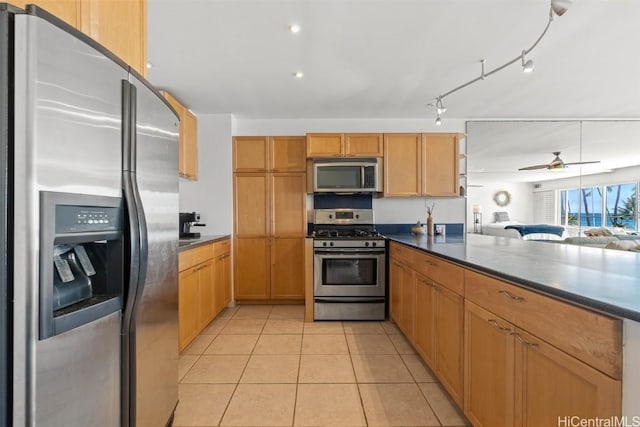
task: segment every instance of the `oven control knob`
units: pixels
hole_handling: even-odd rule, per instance
[[[368,247],[369,246],[369,242],[365,242],[365,247]]]
[[[355,215],[356,219],[359,219],[359,214],[357,214]]]
[[[329,217],[329,219],[332,219],[333,217],[334,216],[330,214]]]
[[[375,246],[377,245],[376,242],[372,242],[372,246],[376,247]]]
[[[334,246],[334,243],[332,242],[330,242],[330,246]]]
[[[323,242],[323,246],[327,247],[325,246],[327,246],[327,242]]]

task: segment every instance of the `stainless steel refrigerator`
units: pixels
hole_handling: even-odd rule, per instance
[[[25,11],[0,3],[0,180],[2,200],[0,215],[0,325],[0,396],[0,425],[29,426],[165,426],[171,422],[178,398],[177,252],[178,242],[178,118],[173,110],[149,83],[100,45],[38,7],[28,6]]]

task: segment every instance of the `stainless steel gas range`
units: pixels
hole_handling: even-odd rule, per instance
[[[314,320],[385,320],[386,273],[386,253],[384,237],[375,231],[373,213],[372,209],[315,209],[314,217]]]

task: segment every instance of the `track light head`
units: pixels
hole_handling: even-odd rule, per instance
[[[522,52],[521,58],[521,62],[524,74],[525,73],[530,73],[534,71],[534,64],[532,60],[530,59],[525,61],[525,56],[526,52],[524,49]]]
[[[573,1],[574,0],[551,0],[551,8],[556,15],[558,16],[562,16],[568,9],[571,5]]]
[[[436,125],[439,126],[443,123],[442,122],[439,114],[438,114],[436,119],[435,122]]]
[[[441,97],[438,97],[435,105],[438,115],[440,115],[446,112],[447,110],[447,108],[443,105]]]

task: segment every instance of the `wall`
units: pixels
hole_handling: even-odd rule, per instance
[[[236,120],[229,114],[215,114],[210,115],[198,115],[198,181],[192,181],[180,178],[180,212],[187,212],[195,211],[201,213],[201,221],[207,224],[207,227],[194,228],[193,231],[206,235],[221,234],[231,234],[232,228],[233,197],[232,192],[233,183],[232,178],[232,151],[231,138]]]
[[[465,129],[465,120],[444,120],[441,126],[436,126],[433,117],[422,119],[237,119],[237,126],[234,135],[250,136],[255,135],[303,135],[314,132],[458,132],[463,133]],[[426,217],[425,198],[382,198],[373,200],[373,205],[376,223],[410,224],[419,220],[425,223]],[[435,202],[434,223],[463,223],[465,219],[465,198],[429,198],[429,205]],[[309,212],[313,209],[313,199],[309,196],[307,200]]]
[[[467,209],[466,216],[469,227],[469,232],[473,231],[473,223],[472,206],[478,203],[482,208],[482,224],[495,222],[493,213],[497,211],[507,211],[511,220],[527,224],[533,223],[533,183],[484,182],[474,179],[473,184],[483,185],[480,187],[467,187]],[[511,196],[511,201],[508,206],[501,207],[497,205],[493,199],[495,193],[503,190],[509,192]]]

